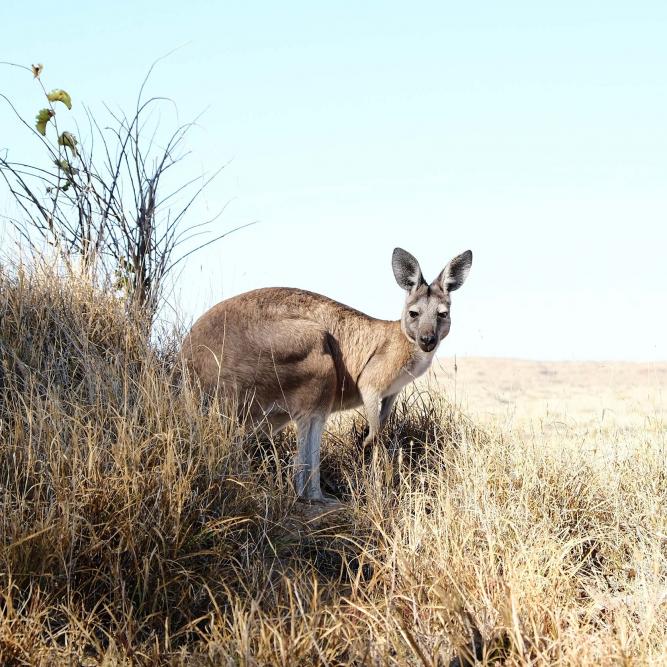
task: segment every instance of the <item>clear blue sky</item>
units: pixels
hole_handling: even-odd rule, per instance
[[[23,63],[44,62],[46,86],[69,89],[75,100],[99,108],[102,102],[129,109],[148,66],[159,55],[184,44],[156,69],[149,91],[174,98],[181,121],[207,110],[188,140],[192,152],[185,175],[201,173],[231,161],[194,214],[201,217],[229,202],[220,229],[259,219],[260,224],[236,234],[190,262],[179,280],[181,307],[192,317],[221,298],[261,285],[292,285],[322,292],[379,317],[398,318],[403,298],[390,270],[391,251],[398,244],[418,256],[429,279],[455,254],[469,247],[476,253],[469,281],[454,297],[452,332],[440,353],[559,359],[667,359],[667,2],[444,2],[422,3],[202,2],[28,3],[5,0],[0,7],[1,59]],[[41,103],[35,86],[20,70],[0,68],[0,87],[30,117]],[[31,150],[2,109],[0,145],[17,158]]]

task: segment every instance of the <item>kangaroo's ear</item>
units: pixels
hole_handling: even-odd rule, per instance
[[[399,286],[407,291],[411,291],[425,282],[418,262],[416,258],[408,252],[400,248],[395,248],[392,257],[392,267],[395,278]]]
[[[439,283],[441,287],[444,291],[450,292],[455,290],[462,286],[466,279],[470,270],[472,262],[472,252],[468,250],[453,258],[453,259],[447,264],[438,277],[435,282]]]

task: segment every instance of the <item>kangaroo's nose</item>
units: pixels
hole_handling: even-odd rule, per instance
[[[434,334],[425,334],[420,336],[420,340],[425,347],[430,347],[435,344],[436,338]]]

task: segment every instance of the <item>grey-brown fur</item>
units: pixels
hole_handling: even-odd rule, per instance
[[[292,420],[297,423],[298,441],[295,475],[297,493],[308,500],[323,501],[319,478],[319,449],[321,435],[327,418],[332,412],[364,405],[370,426],[367,442],[372,440],[386,420],[399,390],[429,367],[439,342],[450,332],[450,293],[464,282],[472,260],[470,250],[453,259],[430,286],[424,281],[417,260],[404,250],[395,249],[392,262],[396,280],[407,292],[402,318],[398,321],[379,320],[323,296],[303,290],[287,288],[266,288],[245,293],[219,303],[198,319],[181,347],[184,360],[205,391],[234,395],[246,406],[253,421],[276,431]]]

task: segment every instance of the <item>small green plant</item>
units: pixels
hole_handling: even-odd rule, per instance
[[[124,294],[128,303],[150,323],[161,301],[166,276],[189,255],[235,230],[228,230],[202,242],[201,235],[207,233],[222,211],[202,223],[188,223],[188,214],[201,193],[221,171],[193,178],[174,172],[187,154],[183,142],[193,123],[178,125],[171,133],[162,133],[156,114],[169,100],[143,94],[155,62],[141,85],[135,108],[129,115],[107,109],[104,119],[83,107],[90,133],[83,139],[70,128],[76,123],[71,113],[75,105],[70,91],[59,88],[48,90],[43,81],[44,65],[16,66],[31,73],[47,104],[36,112],[34,123],[24,119],[6,94],[0,95],[13,111],[19,123],[39,141],[48,159],[46,164],[27,164],[19,159],[10,159],[9,148],[0,155],[0,173],[20,212],[9,221],[25,244],[39,257],[47,244],[53,248],[65,267],[71,272],[77,267],[87,275]],[[60,123],[62,111],[68,114],[64,123]]]

